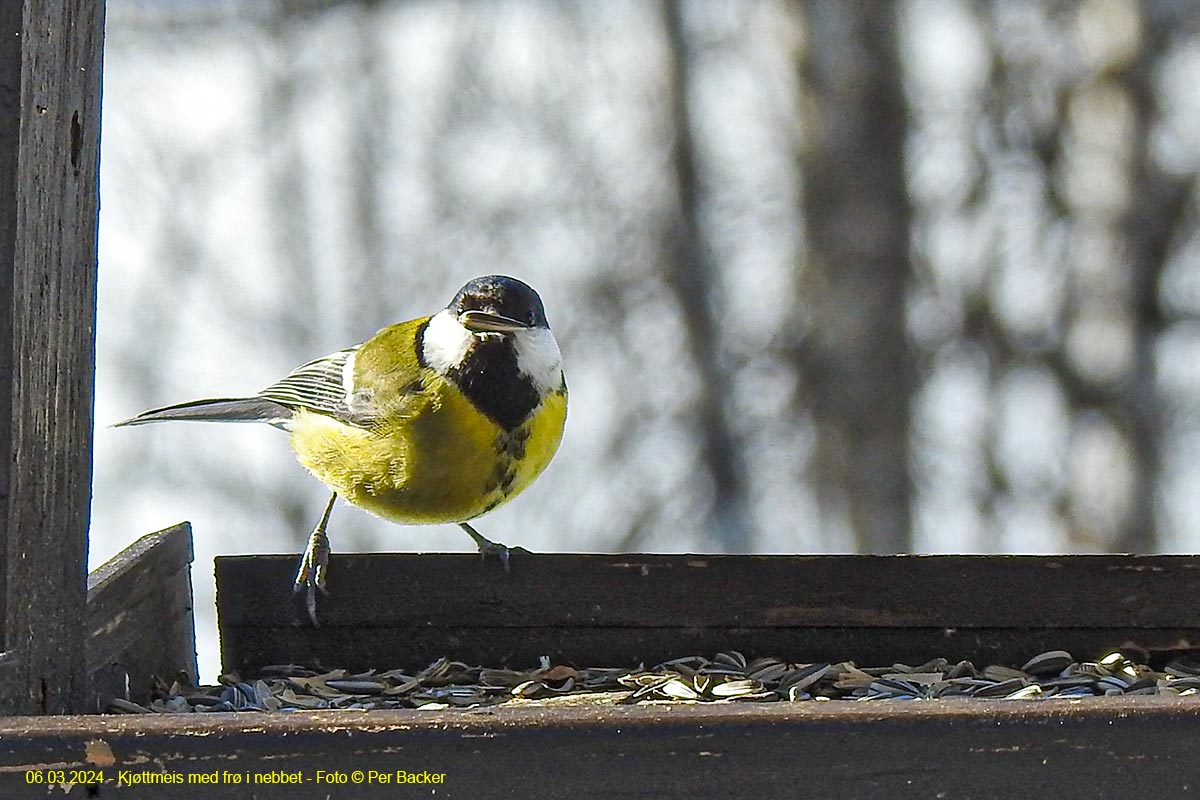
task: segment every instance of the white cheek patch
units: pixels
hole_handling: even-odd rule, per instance
[[[513,333],[519,370],[531,379],[541,395],[558,390],[563,382],[561,354],[555,338],[548,328],[534,328]]]
[[[433,316],[426,327],[423,339],[422,353],[426,364],[442,375],[448,375],[451,369],[461,364],[473,342],[473,334],[461,325],[454,314],[448,310],[443,310]]]

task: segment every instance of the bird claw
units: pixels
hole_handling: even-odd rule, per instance
[[[318,590],[326,594],[326,579],[330,550],[328,538],[324,531],[319,528],[314,530],[310,536],[306,549],[302,557],[294,580],[293,593],[306,592],[305,603],[307,612],[314,627],[319,627],[316,611],[316,595]]]
[[[528,553],[529,551],[522,547],[510,548],[503,544],[489,540],[469,525],[465,523],[459,523],[460,527],[472,538],[476,545],[482,562],[490,555],[494,555],[498,557],[506,573],[511,572],[510,561],[510,554],[515,553]]]
[[[481,562],[485,562],[489,555],[494,555],[498,557],[506,573],[511,572],[510,561],[510,550],[507,546],[500,543],[490,542],[478,545],[478,550]]]

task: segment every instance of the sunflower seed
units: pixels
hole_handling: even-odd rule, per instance
[[[1005,696],[1005,699],[1025,699],[1034,698],[1042,695],[1043,691],[1039,684],[1033,683],[1020,688]]]
[[[765,664],[749,671],[750,678],[764,684],[770,684],[776,682],[787,670],[787,665],[779,661],[774,661],[773,663]]]
[[[953,679],[960,678],[973,678],[977,676],[977,671],[972,662],[964,660],[954,665],[947,673],[947,678]]]
[[[738,651],[719,652],[714,656],[713,661],[720,665],[744,671],[747,665],[746,657]]]
[[[669,680],[657,688],[665,695],[672,698],[682,700],[697,700],[701,695],[691,686],[676,678]]]
[[[1019,677],[1015,677],[985,686],[981,686],[974,692],[974,696],[978,698],[992,698],[1005,697],[1025,686],[1025,680]]]
[[[1024,680],[1028,678],[1028,674],[1021,670],[1001,665],[990,665],[979,674],[986,679],[1001,682],[1016,679]]]
[[[246,680],[233,673],[222,675],[217,686],[193,687],[183,675],[169,684],[157,681],[154,694],[146,704],[114,699],[107,708],[112,713],[201,713],[216,711],[284,711],[319,708],[352,709],[393,708],[471,708],[516,698],[537,699],[570,694],[612,692],[616,703],[689,701],[694,702],[841,700],[867,701],[930,698],[1063,698],[1129,694],[1200,695],[1200,661],[1176,659],[1160,672],[1119,652],[1105,654],[1097,660],[1076,663],[1067,651],[1051,650],[1026,660],[1022,669],[996,663],[979,670],[968,660],[952,664],[945,658],[933,658],[915,667],[899,661],[888,666],[860,666],[850,660],[836,663],[797,663],[759,655],[748,661],[742,653],[730,650],[711,657],[687,656],[663,662],[652,668],[580,667],[558,664],[545,657],[532,669],[485,668],[442,657],[415,673],[400,669],[381,671],[314,670],[299,665],[273,665]]]
[[[881,676],[885,679],[901,680],[916,685],[930,685],[944,680],[944,675],[940,672],[912,672],[908,673],[892,673]]]
[[[1062,650],[1054,650],[1045,652],[1033,657],[1022,666],[1022,671],[1034,676],[1057,675],[1070,666],[1075,661],[1069,652]]]
[[[365,694],[372,695],[382,693],[387,687],[386,683],[372,680],[334,680],[326,681],[325,685],[331,689],[341,692],[351,694]]]
[[[710,690],[711,695],[718,698],[733,697],[751,694],[761,689],[761,685],[755,681],[747,679],[741,680],[733,680],[714,685]]]
[[[808,664],[791,669],[780,681],[779,687],[781,691],[786,690],[791,692],[804,690],[821,680],[831,668],[829,664]]]

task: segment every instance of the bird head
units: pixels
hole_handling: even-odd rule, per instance
[[[475,278],[461,288],[446,308],[431,318],[423,334],[422,353],[426,363],[445,375],[494,371],[515,368],[532,386],[538,396],[560,389],[563,383],[561,355],[556,341],[550,330],[541,298],[532,287],[514,278],[496,275]]]
[[[510,334],[535,328],[549,328],[542,302],[536,291],[522,281],[506,276],[485,276],[471,281],[461,288],[448,307],[463,327],[475,334],[499,333]]]

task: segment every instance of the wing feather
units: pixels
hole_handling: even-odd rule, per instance
[[[216,398],[187,402],[145,411],[132,418],[114,424],[113,427],[130,426],[162,421],[263,422],[286,429],[291,419],[291,408],[261,397],[245,398]]]
[[[298,367],[282,379],[258,393],[259,397],[293,408],[300,408],[328,415],[358,427],[370,427],[373,418],[364,412],[360,403],[355,403],[353,409],[350,402],[354,391],[352,370],[354,357],[360,346],[355,346],[313,360]]]
[[[388,326],[362,344],[336,352],[301,365],[281,380],[260,392],[259,397],[293,409],[304,409],[330,416],[349,425],[374,431],[385,420],[406,417],[420,404],[427,388],[417,350],[423,325],[429,320],[425,317]]]

